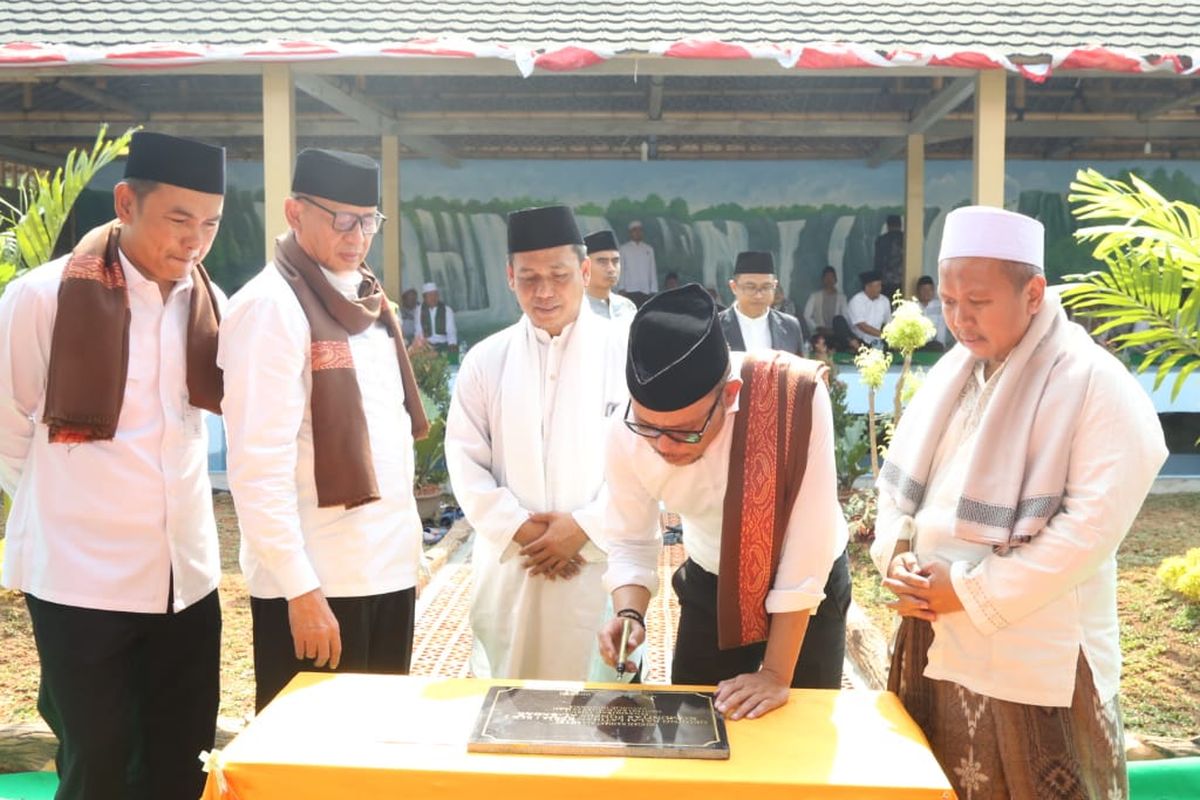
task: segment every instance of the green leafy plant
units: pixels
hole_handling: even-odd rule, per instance
[[[78,197],[99,170],[125,152],[135,129],[130,129],[116,139],[105,140],[106,126],[102,126],[90,151],[74,149],[67,155],[64,165],[51,173],[43,171],[34,172],[20,187],[16,205],[0,200],[0,295],[10,281],[33,268],[52,259],[55,245]]]
[[[846,383],[834,377],[830,383],[830,396],[833,420],[835,452],[835,461],[839,490],[849,492],[859,477],[868,471],[868,467],[863,466],[863,461],[868,454],[867,416],[849,413],[846,404]]]
[[[430,430],[425,439],[414,442],[414,488],[428,492],[434,487],[441,488],[448,479],[444,450],[445,420],[449,408],[450,398],[449,382],[450,366],[447,358],[439,354],[431,346],[410,347],[409,354],[425,411],[430,423]]]
[[[1154,387],[1158,388],[1174,368],[1178,370],[1170,393],[1174,400],[1191,374],[1200,367],[1200,241],[1200,208],[1187,202],[1167,200],[1146,182],[1131,174],[1128,182],[1111,179],[1092,169],[1078,171],[1069,196],[1077,220],[1101,222],[1074,232],[1079,241],[1095,242],[1093,256],[1104,264],[1106,269],[1066,277],[1079,283],[1063,291],[1063,303],[1079,316],[1099,321],[1093,335],[1115,334],[1108,342],[1117,350],[1137,349],[1143,351],[1139,372],[1156,367]]]
[[[877,513],[877,492],[873,489],[854,491],[843,504],[843,509],[847,522],[850,535],[861,541],[869,541],[874,538],[875,525]]]
[[[932,321],[925,315],[915,298],[904,300],[898,291],[893,301],[894,309],[892,318],[884,327],[881,332],[882,337],[891,349],[900,353],[902,357],[902,369],[896,385],[894,396],[894,408],[891,423],[893,427],[897,426],[901,417],[904,405],[914,392],[906,394],[905,389],[911,369],[914,352],[933,339],[936,334],[936,328]]]
[[[882,387],[893,358],[892,354],[875,348],[863,346],[853,358],[862,382],[868,389],[868,431],[871,472],[873,477],[879,478],[877,423],[875,399],[877,391]]]

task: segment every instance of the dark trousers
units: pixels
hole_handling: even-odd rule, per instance
[[[767,643],[761,642],[727,650],[719,650],[717,619],[717,577],[689,559],[674,574],[672,584],[680,603],[680,618],[672,666],[671,683],[677,684],[713,685],[740,674],[754,672],[760,669]],[[834,563],[824,590],[826,596],[810,619],[793,675],[792,688],[840,689],[845,652],[845,627],[851,592],[847,555],[843,553]]]
[[[153,614],[104,611],[57,604],[26,595],[41,666],[38,709],[58,738],[57,767],[60,780],[56,800],[194,800],[202,794],[205,778],[199,758],[201,751],[213,749],[219,697],[221,610],[216,590],[180,613]]]
[[[342,649],[338,672],[363,672],[385,674],[407,674],[410,668],[415,616],[415,587],[379,595],[327,599],[330,607],[339,624]],[[265,599],[251,597],[253,648],[256,687],[256,710],[261,711],[299,671],[329,672],[328,666],[317,669],[311,659],[296,659],[288,612],[287,600],[281,598]]]

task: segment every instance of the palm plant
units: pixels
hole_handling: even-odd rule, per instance
[[[1167,200],[1146,182],[1131,174],[1128,183],[1108,178],[1093,169],[1080,170],[1070,187],[1069,200],[1076,205],[1072,213],[1080,220],[1097,220],[1103,223],[1075,231],[1079,241],[1097,242],[1092,255],[1106,265],[1104,270],[1066,277],[1079,283],[1063,291],[1064,304],[1080,316],[1101,322],[1093,332],[1096,336],[1119,329],[1110,341],[1119,350],[1134,348],[1144,350],[1138,372],[1157,366],[1154,385],[1157,390],[1173,369],[1178,369],[1170,395],[1176,398],[1190,375],[1200,367],[1200,290],[1200,208],[1185,202]]]
[[[105,140],[106,126],[102,126],[90,151],[74,149],[68,154],[64,165],[52,173],[37,171],[21,185],[16,206],[0,198],[0,295],[12,279],[52,258],[55,245],[77,198],[100,169],[124,153],[135,129],[130,129],[117,139]]]

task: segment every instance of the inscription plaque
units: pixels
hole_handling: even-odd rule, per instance
[[[472,752],[592,755],[679,758],[728,759],[729,751],[724,720],[714,707],[712,693],[687,691],[571,690],[494,685],[487,694],[467,748]]]

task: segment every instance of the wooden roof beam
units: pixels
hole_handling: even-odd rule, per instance
[[[448,147],[430,136],[410,136],[396,130],[396,117],[388,110],[363,95],[346,91],[328,77],[310,74],[294,73],[294,81],[296,88],[368,128],[368,132],[378,135],[396,135],[406,147],[452,168],[459,166],[459,161]]]
[[[953,111],[975,92],[975,78],[971,76],[957,78],[940,91],[933,95],[923,107],[915,113],[908,125],[904,138],[898,138],[881,144],[868,159],[868,165],[873,168],[896,156],[903,151],[907,143],[907,136],[925,133],[948,114]]]
[[[1148,121],[1180,108],[1188,106],[1200,105],[1200,92],[1190,92],[1160,103],[1138,114],[1138,120]]]
[[[83,80],[65,77],[53,82],[56,88],[74,95],[106,109],[117,111],[135,118],[140,118],[148,116],[147,112],[135,104],[124,98],[97,87]]]

